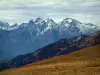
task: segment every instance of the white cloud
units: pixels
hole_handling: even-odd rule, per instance
[[[0,20],[10,22],[8,23],[13,23],[17,22],[20,23],[28,21],[29,19],[38,17],[51,18],[55,19],[56,21],[60,21],[62,19],[67,17],[71,17],[77,19],[82,22],[90,22],[96,24],[98,24],[99,26],[100,22],[99,20],[100,14],[100,0],[26,0],[28,1],[22,0],[0,0]]]

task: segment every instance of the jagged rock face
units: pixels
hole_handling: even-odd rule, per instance
[[[43,19],[39,17],[39,18],[35,19],[37,20],[32,20],[32,19],[27,23],[22,23],[21,25],[15,24],[13,26],[9,26],[9,24],[8,23],[4,23],[0,22],[0,46],[1,44],[0,49],[0,53],[2,53],[2,55],[0,55],[0,60],[5,60],[10,59],[18,55],[24,54],[28,53],[33,52],[38,49],[49,44],[61,39],[71,38],[76,36],[83,35],[88,35],[97,31],[99,31],[100,27],[99,27],[95,25],[90,23],[86,24],[80,22],[76,20],[71,18],[67,18],[62,21],[59,23],[54,22],[52,19]]]

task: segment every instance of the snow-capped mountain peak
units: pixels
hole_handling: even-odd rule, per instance
[[[82,23],[77,20],[72,18],[71,18],[65,18],[62,22],[70,24]]]
[[[42,20],[43,19],[39,17],[37,18],[36,18],[35,22],[38,22]]]
[[[71,18],[65,18],[63,21],[63,22],[70,23],[74,20]]]
[[[30,25],[34,24],[34,22],[32,18],[28,23]]]
[[[0,22],[0,28],[4,27],[3,28],[9,27],[9,24],[5,22]]]
[[[39,17],[37,18],[36,18],[35,22],[34,20],[35,24],[41,24],[44,20],[44,19]]]
[[[47,31],[51,29],[52,31],[52,29],[56,29],[60,31],[58,32],[64,31],[68,31],[73,33],[77,33],[75,32],[80,33],[85,33],[83,34],[87,33],[87,34],[92,32],[90,31],[94,32],[92,31],[98,30],[98,27],[100,30],[100,27],[99,27],[96,25],[90,23],[84,24],[86,23],[82,23],[75,19],[71,18],[66,18],[58,24],[53,20],[48,18],[46,19],[44,19],[39,17],[37,18],[36,19],[36,20],[31,19],[28,23],[23,23],[20,25],[16,24],[12,26],[8,26],[10,25],[8,23],[4,23],[0,22],[0,29],[9,30],[13,30],[21,27],[22,29],[26,29],[25,28],[31,33],[35,32],[35,33],[39,35],[40,34],[42,33],[43,34]]]
[[[57,24],[54,22],[54,20],[48,18],[47,21],[47,25],[51,27],[53,27]]]
[[[47,19],[37,18],[36,20],[32,20],[32,19],[28,22],[27,23],[23,23],[19,25],[15,24],[14,26],[9,26],[8,24],[4,23],[0,23],[2,25],[0,25],[1,27],[3,26],[4,28],[0,28],[0,43],[1,47],[0,50],[4,49],[3,50],[5,51],[12,52],[15,50],[16,52],[17,50],[17,54],[16,55],[13,53],[13,56],[19,55],[21,54],[19,53],[23,53],[24,54],[28,52],[28,53],[42,47],[46,45],[54,42],[60,39],[66,39],[74,37],[81,35],[88,35],[95,32],[100,31],[100,27],[99,27],[96,25],[92,24],[88,24],[82,23],[76,20],[71,18],[67,18],[62,21],[60,22],[62,23],[57,23],[51,19]],[[79,40],[80,40],[80,38],[76,39]]]

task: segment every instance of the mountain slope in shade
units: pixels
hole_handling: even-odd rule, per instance
[[[88,60],[86,61],[90,60],[94,60],[99,59],[100,62],[100,45],[100,44],[93,46],[82,49],[79,50],[71,53],[59,56],[51,58],[52,59],[48,59],[41,61],[40,61],[36,63],[33,64],[36,65],[34,64],[38,65],[42,64],[41,65],[50,63],[54,63],[57,62],[55,63],[62,62],[72,62],[79,61],[83,61]],[[99,64],[98,68],[99,66],[100,68],[100,63]],[[31,63],[29,66],[31,67]]]
[[[14,58],[10,61],[2,63],[1,66],[5,69],[7,68],[18,67],[31,63],[46,59],[51,58],[55,56],[57,56],[67,54],[73,52],[77,50],[79,50],[83,48],[90,47],[88,46],[93,46],[99,44],[100,44],[100,38],[99,40],[100,36],[100,32],[97,32],[93,34],[88,36],[80,36],[69,39],[62,39],[56,42],[51,44],[39,49],[36,51],[35,52],[24,55],[20,55]],[[2,65],[3,64],[5,65]],[[2,68],[1,69],[2,71]]]
[[[29,22],[20,24],[21,25],[15,24],[12,26],[11,26],[7,23],[0,22],[0,46],[1,44],[0,49],[0,54],[3,50],[5,53],[3,53],[0,59],[0,61],[6,60],[10,60],[10,59],[22,54],[26,54],[37,50],[38,49],[43,47],[47,45],[57,41],[61,39],[68,39],[74,37],[76,37],[82,35],[88,36],[88,35],[98,31],[100,31],[100,27],[96,25],[90,23],[84,24],[86,23],[82,23],[77,20],[71,18],[67,18],[63,20],[59,23],[57,23],[53,20],[48,18],[49,19],[43,19],[39,17],[35,20],[32,20],[32,18]],[[8,54],[5,54],[6,53]],[[4,57],[6,58],[3,58]]]
[[[100,44],[98,44],[98,45],[82,49],[78,51],[73,52],[65,55],[59,56],[49,59],[48,59],[34,63],[35,64],[30,64],[23,67],[18,68],[14,69],[14,68],[0,72],[1,75],[6,75],[4,74],[11,75],[30,75],[28,74],[35,75],[33,74],[38,75],[78,75],[76,74],[83,75],[99,75],[100,73],[99,69],[100,71]]]

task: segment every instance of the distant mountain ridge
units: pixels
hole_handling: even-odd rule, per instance
[[[97,32],[88,36],[80,35],[82,36],[75,37],[68,39],[62,39],[46,46],[37,50],[34,52],[23,55],[20,55],[16,57],[9,61],[5,62],[1,62],[1,70],[8,68],[17,67],[24,66],[24,65],[36,62],[42,60],[54,57],[55,56],[57,56],[67,54],[75,51],[78,50],[88,47],[93,46],[99,44],[100,44],[100,32]]]
[[[86,28],[87,27],[91,29],[92,28],[92,29],[96,29],[97,30],[97,29],[100,29],[100,28],[97,28],[98,26],[90,23],[82,23],[77,20],[76,20],[72,18],[66,18],[59,23],[57,23],[54,20],[47,18],[47,19],[40,18],[40,17],[36,18],[36,20],[31,19],[28,23],[23,23],[18,25],[17,23],[11,26],[8,23],[5,22],[0,22],[0,29],[7,30],[7,31],[10,31],[10,30],[16,30],[17,28],[24,27],[24,26],[33,25],[33,27],[35,27],[38,28],[38,30],[41,30],[41,29],[39,29],[40,28],[44,27],[44,28],[49,29],[50,28],[58,27],[62,25],[62,27],[67,27],[67,28],[73,27],[74,28],[74,27],[80,28],[82,30],[83,28],[81,28],[81,26]],[[80,27],[78,27],[79,25]],[[80,25],[82,25],[80,26]],[[47,28],[46,27],[47,27]],[[82,31],[81,32],[82,32]]]
[[[61,39],[68,39],[74,37],[76,37],[82,35],[86,35],[86,36],[95,32],[100,31],[100,27],[99,27],[96,25],[90,23],[86,24],[82,23],[77,20],[70,18],[66,18],[62,21],[60,23],[56,23],[54,20],[47,18],[49,19],[43,19],[39,17],[35,20],[32,20],[32,19],[27,23],[23,23],[20,25],[16,24],[12,26],[11,27],[8,23],[0,22],[0,61],[12,59],[11,58],[18,56],[17,55],[25,54],[35,51],[40,48],[44,47],[45,46]]]

